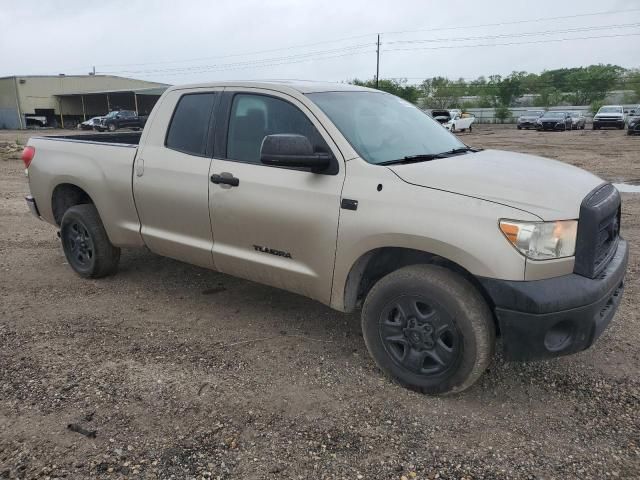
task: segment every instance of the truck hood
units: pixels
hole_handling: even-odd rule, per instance
[[[604,118],[620,118],[620,119],[624,118],[624,114],[620,113],[599,113],[594,116],[595,119]]]
[[[485,150],[483,151],[424,162],[410,164],[389,166],[392,171],[405,182],[422,187],[438,189],[502,204],[522,210],[537,216],[543,220],[575,219],[579,217],[580,204],[587,194],[604,182],[600,178],[582,169],[557,161],[531,155],[497,150]]]

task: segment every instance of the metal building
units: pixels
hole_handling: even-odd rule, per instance
[[[19,129],[34,125],[72,128],[78,123],[94,116],[106,115],[109,111],[117,109],[136,110],[141,115],[148,114],[159,97],[168,85],[159,83],[108,75],[70,75],[44,76],[26,75],[0,78],[0,129]]]

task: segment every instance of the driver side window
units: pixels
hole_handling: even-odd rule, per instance
[[[252,94],[236,94],[233,99],[229,122],[229,126],[227,142],[227,159],[260,164],[260,149],[265,136],[275,134],[297,134],[306,136],[310,141],[316,152],[329,152],[328,147],[315,127],[303,112],[289,102],[271,96]]]

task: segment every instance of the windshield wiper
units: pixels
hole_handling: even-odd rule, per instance
[[[377,165],[391,165],[415,163],[424,161],[428,161],[436,159],[446,158],[451,155],[455,155],[468,152],[475,152],[479,150],[466,146],[464,147],[455,148],[451,150],[435,154],[422,154],[406,156],[400,159],[391,160],[379,163]]]
[[[381,162],[376,165],[389,165],[402,164],[415,163],[419,162],[432,160],[438,158],[442,158],[441,155],[443,154],[420,154],[416,155],[412,155],[406,156],[400,159],[397,159]]]
[[[478,150],[471,147],[466,146],[464,147],[455,148],[446,152],[443,152],[439,155],[454,155],[469,152],[477,152]]]

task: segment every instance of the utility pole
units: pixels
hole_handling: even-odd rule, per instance
[[[377,37],[377,44],[376,57],[377,55],[376,64],[376,70],[375,85],[376,89],[378,88],[379,84],[379,70],[380,50],[380,34],[378,34]]]

